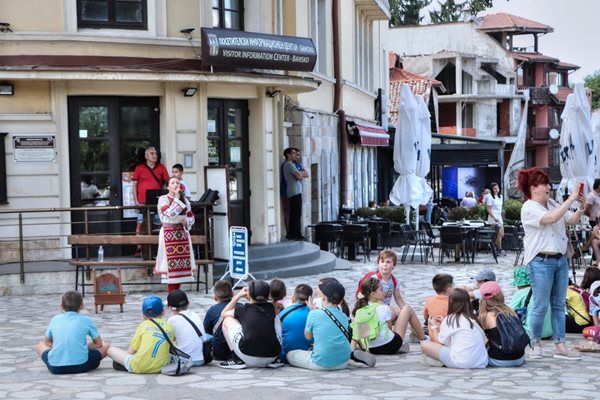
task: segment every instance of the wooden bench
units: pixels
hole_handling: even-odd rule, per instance
[[[82,296],[85,296],[85,286],[91,286],[94,284],[86,284],[85,279],[84,272],[87,272],[89,280],[91,269],[114,269],[118,268],[125,269],[134,268],[132,269],[148,268],[148,274],[152,277],[152,272],[155,265],[155,260],[131,259],[109,259],[104,261],[100,261],[79,257],[79,247],[90,246],[135,245],[158,245],[159,235],[121,235],[99,234],[78,234],[68,236],[68,243],[74,247],[76,255],[74,259],[70,260],[69,264],[76,267],[75,291],[79,288],[79,277],[81,273]],[[196,266],[203,265],[204,281],[200,281],[200,270],[197,271],[196,278],[196,289],[198,292],[200,283],[205,283],[205,292],[208,293],[208,265],[212,265],[214,261],[210,259],[196,259]],[[192,243],[193,247],[204,246],[207,250],[207,241],[205,235],[191,235]],[[154,284],[157,282],[123,282],[123,285],[143,285]],[[203,254],[209,254],[206,250]]]

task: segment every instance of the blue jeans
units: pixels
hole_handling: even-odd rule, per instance
[[[523,365],[525,361],[525,357],[523,354],[523,356],[517,359],[511,360],[501,360],[497,359],[489,358],[488,362],[488,366],[493,367],[518,367]]]
[[[568,259],[565,255],[558,259],[537,257],[537,255],[527,266],[530,281],[533,294],[532,298],[533,302],[533,307],[530,319],[530,327],[532,340],[536,343],[541,341],[543,321],[548,307],[550,304],[551,312],[551,322],[553,331],[554,343],[565,343],[565,319],[566,293],[568,285],[569,273]]]

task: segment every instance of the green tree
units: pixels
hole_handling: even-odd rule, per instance
[[[429,13],[431,21],[434,24],[459,21],[461,16],[461,12],[463,8],[463,3],[456,4],[455,0],[447,0],[443,3],[438,0],[438,5],[441,6],[439,10],[430,11]]]
[[[419,25],[423,18],[420,15],[420,10],[428,6],[432,0],[390,0],[390,10],[391,16],[389,24],[391,28],[405,25]]]
[[[600,70],[598,70],[584,78],[584,83],[586,87],[593,90],[592,97],[592,109],[600,108]]]

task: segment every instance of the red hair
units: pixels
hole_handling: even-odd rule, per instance
[[[531,186],[536,186],[544,184],[550,184],[551,182],[548,174],[539,168],[531,168],[529,169],[519,170],[517,184],[518,188],[524,195],[526,199],[531,199],[531,192],[530,190]]]

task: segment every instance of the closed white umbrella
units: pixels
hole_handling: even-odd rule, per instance
[[[592,115],[592,125],[594,130],[595,150],[595,160],[596,162],[594,176],[596,178],[600,178],[600,158],[599,160],[600,154],[600,114],[596,113]]]
[[[420,204],[427,204],[433,193],[432,189],[425,179],[430,172],[431,154],[431,117],[427,106],[422,95],[415,96],[419,108],[418,111],[419,118],[418,125],[419,130],[418,134],[417,161],[416,174],[420,181],[421,189],[421,199]],[[419,214],[417,211],[415,224],[417,231],[419,226]]]
[[[574,93],[568,96],[565,108],[561,116],[562,121],[560,147],[562,178],[558,194],[564,194],[568,191],[572,191],[576,182],[581,181],[586,183],[586,192],[590,190],[593,184],[596,163],[594,151],[595,147],[590,108],[583,85],[579,83],[575,85]]]
[[[417,162],[417,143],[418,105],[408,85],[404,83],[401,87],[400,98],[398,109],[398,120],[395,134],[393,158],[394,162],[394,167],[399,176],[393,187],[389,197],[392,202],[399,205],[407,205],[414,208],[418,207],[421,202],[422,194],[420,181],[416,174]]]

